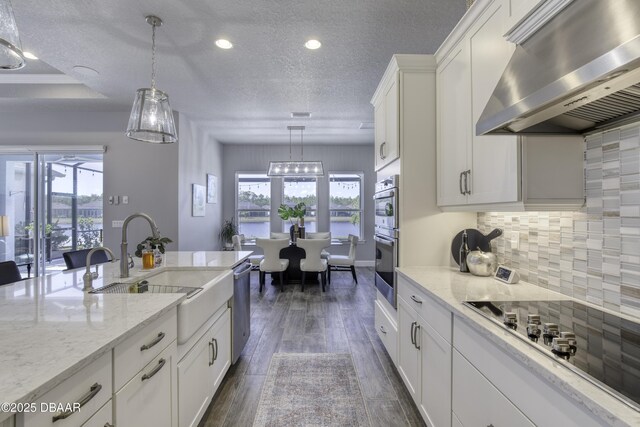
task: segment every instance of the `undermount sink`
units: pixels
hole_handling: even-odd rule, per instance
[[[220,271],[166,270],[157,274],[133,282],[116,282],[94,290],[90,293],[187,293],[187,298],[178,305],[178,333],[177,338],[178,344],[184,343],[214,314],[210,308],[220,306],[220,301],[227,301],[233,296],[233,272],[229,270]]]

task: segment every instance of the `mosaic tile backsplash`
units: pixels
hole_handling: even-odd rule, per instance
[[[517,268],[523,280],[583,300],[626,314],[640,317],[640,125],[587,137],[585,154],[586,208],[580,212],[478,213],[478,228],[486,233],[495,228],[502,228],[505,235],[492,241],[493,250],[498,256],[499,262]],[[519,248],[515,248],[515,235],[519,236]]]

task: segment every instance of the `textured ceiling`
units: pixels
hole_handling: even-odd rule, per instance
[[[289,137],[286,125],[306,124],[305,143],[373,143],[373,130],[359,130],[360,122],[373,122],[373,110],[369,101],[392,55],[396,53],[433,53],[465,11],[465,0],[269,0],[265,1],[179,0],[117,0],[99,1],[77,0],[18,0],[13,4],[23,44],[47,63],[76,79],[120,105],[131,103],[136,88],[150,85],[150,26],[143,21],[146,14],[157,14],[166,24],[157,31],[158,55],[157,87],[169,93],[173,108],[185,113],[207,127],[211,136],[224,143],[287,143]],[[72,70],[73,65],[89,66],[99,71],[99,76],[79,75]],[[227,51],[216,48],[213,41],[224,37],[233,42],[234,48]],[[302,46],[309,37],[322,41],[322,48],[312,52]],[[311,119],[290,119],[291,111],[311,111]]]

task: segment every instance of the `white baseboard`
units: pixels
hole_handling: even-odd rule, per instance
[[[375,265],[375,261],[371,260],[359,260],[361,261],[356,260],[355,265],[357,267],[374,267]]]

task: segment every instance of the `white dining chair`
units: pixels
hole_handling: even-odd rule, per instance
[[[305,234],[305,238],[310,239],[329,239],[331,242],[331,232],[309,232]],[[323,249],[321,253],[322,260],[323,259],[324,259],[328,260],[330,253],[324,249]]]
[[[242,244],[245,240],[244,234],[239,234],[241,235],[236,235],[232,236],[233,247],[235,251],[242,251]],[[250,255],[248,258],[251,264],[253,270],[259,269],[260,262],[265,256],[257,254],[255,255]]]
[[[290,233],[270,232],[270,238],[273,239],[285,239],[290,240]]]
[[[348,255],[330,255],[328,259],[328,279],[331,284],[331,270],[338,271],[345,271],[350,270],[356,284],[358,283],[355,269],[356,249],[359,240],[357,236],[350,234],[348,237],[350,244]]]
[[[300,269],[302,273],[302,279],[301,288],[304,292],[305,281],[307,272],[319,273],[321,276],[322,290],[324,293],[327,279],[327,260],[321,258],[321,254],[322,250],[330,245],[330,239],[297,239],[296,244],[297,246],[305,251],[305,258],[300,260]]]
[[[259,291],[261,292],[265,282],[265,277],[266,273],[279,273],[279,277],[281,286],[281,291],[284,291],[284,273],[289,264],[289,259],[280,259],[280,251],[289,246],[289,239],[263,239],[259,238],[255,240],[257,246],[263,249],[264,253],[264,257],[261,261],[259,266],[260,270],[260,284]]]

